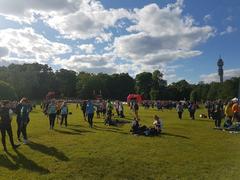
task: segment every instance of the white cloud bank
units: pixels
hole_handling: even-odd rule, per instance
[[[177,0],[174,4],[169,4],[165,7],[160,7],[156,4],[150,4],[143,7],[130,10],[122,8],[116,9],[106,9],[98,0],[30,0],[26,1],[20,0],[0,0],[0,15],[12,20],[30,24],[40,19],[48,26],[58,31],[61,38],[67,38],[73,41],[78,40],[86,40],[93,39],[93,42],[98,43],[107,42],[101,54],[93,54],[96,50],[91,41],[77,46],[86,54],[77,55],[72,53],[70,58],[62,58],[59,56],[71,52],[71,47],[63,43],[51,42],[43,36],[36,33],[32,28],[14,29],[4,29],[0,31],[0,43],[5,49],[5,53],[0,50],[0,56],[4,57],[4,60],[27,61],[47,62],[54,65],[58,65],[64,68],[94,72],[128,72],[133,75],[142,71],[152,71],[158,67],[162,67],[167,68],[166,63],[177,60],[191,58],[202,54],[202,52],[196,49],[199,44],[204,43],[211,37],[215,35],[215,29],[207,25],[201,26],[196,24],[194,19],[189,15],[183,15],[183,0]],[[126,31],[125,35],[116,36],[111,32],[111,28],[122,28]],[[126,61],[121,64],[117,63],[118,58]],[[124,19],[128,19],[131,23],[123,23]],[[175,74],[167,74],[172,78]]]
[[[213,73],[209,74],[204,74],[200,76],[201,80],[205,82],[206,83],[217,82],[221,81],[218,79],[220,79],[218,75],[218,73]],[[231,79],[233,77],[240,77],[240,68],[236,68],[238,69],[232,69],[224,70],[224,80]]]

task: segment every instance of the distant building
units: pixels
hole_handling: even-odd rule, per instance
[[[218,67],[218,74],[220,78],[220,83],[223,83],[223,77],[224,73],[223,70],[224,62],[221,57],[220,57],[217,63]]]

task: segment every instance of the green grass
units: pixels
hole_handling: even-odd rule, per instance
[[[139,113],[141,120],[141,124],[151,126],[153,115],[156,114],[162,118],[164,123],[164,132],[161,136],[153,137],[134,136],[129,133],[130,125],[126,124],[119,128],[104,126],[102,119],[94,119],[94,129],[88,128],[88,124],[83,120],[80,110],[76,111],[75,106],[71,106],[70,111],[74,113],[69,116],[69,128],[56,126],[55,131],[49,131],[48,121],[46,116],[43,115],[39,108],[31,113],[31,121],[28,127],[28,133],[31,143],[28,145],[21,145],[17,152],[13,151],[8,145],[9,153],[0,151],[0,179],[89,179],[192,179],[240,179],[240,134],[231,134],[221,131],[213,130],[213,121],[197,118],[195,121],[189,120],[187,111],[184,112],[183,121],[178,120],[175,110],[170,111],[166,110],[163,112],[152,109],[148,110],[141,108]],[[13,123],[14,137],[16,141],[16,122],[14,118]],[[132,115],[126,106],[126,111],[127,118],[132,118]],[[196,116],[203,111],[205,110],[199,110]]]

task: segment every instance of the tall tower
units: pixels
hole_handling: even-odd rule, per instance
[[[220,78],[220,83],[223,83],[223,73],[224,75],[223,69],[224,63],[221,57],[220,57],[217,63],[218,69],[218,74]]]

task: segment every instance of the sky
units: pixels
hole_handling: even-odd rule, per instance
[[[240,75],[240,0],[234,0],[149,0],[25,0],[0,0],[0,66],[6,66],[12,63],[20,64],[37,62],[43,64],[47,64],[55,70],[65,68],[70,70],[97,73],[101,72],[110,74],[117,73],[129,73],[132,77],[144,71],[151,72],[158,69],[164,74],[164,78],[170,83],[185,79],[191,83],[219,81],[217,73],[217,60],[221,57],[224,61],[224,80]]]

